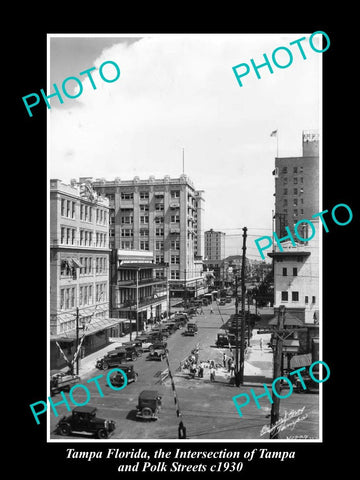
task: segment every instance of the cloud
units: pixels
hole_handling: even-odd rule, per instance
[[[157,35],[145,37],[132,44],[116,44],[103,50],[94,65],[97,69],[93,75],[97,88],[93,89],[88,78],[83,79],[83,94],[75,100],[65,99],[74,106],[66,109],[51,108],[50,117],[51,124],[49,169],[50,175],[65,180],[82,176],[132,178],[135,174],[145,178],[152,174],[178,176],[182,170],[182,148],[185,148],[185,169],[197,187],[206,190],[205,196],[213,211],[206,214],[210,222],[224,223],[224,204],[241,206],[241,212],[247,212],[250,200],[248,196],[254,188],[258,191],[259,205],[255,210],[260,222],[265,222],[265,208],[261,214],[260,203],[273,187],[271,172],[275,151],[275,143],[269,136],[272,129],[279,128],[279,143],[287,155],[299,147],[302,130],[317,127],[319,115],[319,82],[317,78],[320,55],[313,52],[305,61],[294,54],[294,64],[285,70],[275,69],[273,75],[264,69],[260,80],[253,74],[247,78],[244,87],[239,87],[231,67],[252,58],[260,59],[266,51],[269,55],[278,45],[285,45],[301,35],[177,35],[167,36]],[[98,75],[99,66],[109,60],[116,62],[121,70],[120,78],[114,83],[103,82]],[[252,218],[250,213],[244,214],[244,221]],[[231,216],[225,223],[234,222]],[[273,201],[271,193],[268,203]]]

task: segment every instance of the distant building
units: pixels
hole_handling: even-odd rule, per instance
[[[214,282],[215,286],[220,286],[221,278],[221,267],[222,261],[225,256],[225,233],[220,231],[214,231],[212,228],[204,233],[205,256],[204,265],[205,269],[208,270],[213,271],[215,277]]]
[[[109,315],[109,253],[108,236],[109,202],[107,198],[100,196],[86,183],[79,185],[74,181],[70,186],[54,178],[50,182],[50,328],[51,350],[51,368],[56,368],[65,364],[63,357],[56,343],[71,357],[76,349],[77,326],[80,338],[86,331],[86,336],[82,346],[82,355],[87,355],[107,344],[109,336],[119,332],[119,320],[111,319]]]
[[[196,296],[200,293],[203,285],[202,274],[202,243],[198,240],[201,236],[203,208],[204,199],[201,191],[196,190],[190,179],[186,175],[182,175],[178,178],[171,178],[167,175],[162,179],[157,179],[153,176],[146,180],[136,177],[132,180],[123,180],[116,178],[112,181],[107,181],[103,179],[92,180],[92,186],[100,194],[107,196],[109,200],[110,227],[109,225],[110,247],[117,250],[139,250],[153,252],[155,264],[155,277],[160,278],[164,277],[164,264],[168,265],[169,286],[172,296],[183,296],[186,292]]]

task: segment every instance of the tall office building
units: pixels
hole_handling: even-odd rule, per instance
[[[286,235],[285,227],[288,226],[290,231],[294,232],[294,225],[302,219],[311,219],[312,215],[319,212],[319,133],[312,131],[304,131],[302,135],[303,155],[299,157],[279,157],[275,158],[275,169],[273,173],[275,177],[275,231],[280,238]],[[309,236],[312,232],[307,232],[307,225],[302,225],[303,230],[299,231],[301,237]]]
[[[162,179],[157,179],[153,176],[146,180],[136,177],[132,180],[122,180],[116,177],[112,182],[101,178],[91,182],[93,187],[98,193],[109,197],[110,217],[109,233],[110,247],[117,250],[137,250],[150,251],[154,253],[155,268],[155,275],[159,278],[164,275],[164,264],[168,265],[167,275],[169,280],[172,295],[182,295],[185,290],[194,292],[195,296],[199,293],[202,287],[202,271],[201,244],[197,242],[202,226],[203,202],[202,191],[196,190],[191,180],[186,175],[182,175],[178,178],[171,178],[167,175]]]
[[[215,231],[211,229],[205,232],[205,257],[209,262],[214,260],[218,261],[225,258],[225,233],[220,231]]]

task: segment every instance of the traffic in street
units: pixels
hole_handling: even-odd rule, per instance
[[[229,302],[215,302],[202,308],[166,338],[167,359],[162,356],[155,358],[153,351],[145,351],[133,361],[126,360],[122,365],[132,365],[132,373],[125,388],[118,391],[112,389],[106,382],[107,370],[96,368],[96,362],[81,377],[82,384],[98,376],[98,386],[94,380],[86,384],[91,396],[86,407],[96,407],[96,417],[115,422],[115,429],[108,435],[99,438],[144,440],[178,439],[180,420],[185,428],[186,436],[181,438],[197,440],[212,439],[261,439],[268,438],[265,433],[269,424],[270,404],[266,399],[260,400],[262,408],[258,409],[255,404],[248,406],[245,415],[240,419],[231,397],[252,388],[261,395],[263,383],[270,384],[272,380],[273,351],[268,344],[269,336],[259,335],[256,329],[266,326],[265,316],[258,319],[252,331],[252,335],[245,354],[244,383],[239,387],[235,386],[228,360],[233,354],[227,346],[217,347],[216,342],[219,334],[225,334],[224,325],[234,312],[234,299]],[[301,435],[317,439],[319,435],[318,419],[319,397],[317,392],[295,394],[281,401],[281,413],[291,419],[282,429],[281,437]],[[51,396],[58,415],[56,417],[52,409],[49,414],[51,439],[62,440],[72,438],[93,438],[92,433],[62,431],[56,428],[61,417],[71,415],[59,392]],[[199,368],[193,376],[188,366],[188,361],[194,354],[204,373],[199,374]],[[73,398],[79,404],[85,402],[86,394],[80,388],[73,392]],[[189,323],[196,325],[188,335]],[[214,365],[214,377],[210,379],[210,370]],[[149,413],[152,409],[157,412],[152,417]],[[106,356],[98,352],[99,360]],[[114,350],[122,347],[114,343]],[[301,415],[289,414],[300,411]]]

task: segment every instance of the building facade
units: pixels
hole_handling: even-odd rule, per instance
[[[302,137],[303,155],[300,157],[279,157],[275,158],[275,169],[273,173],[275,177],[275,231],[280,238],[286,235],[285,227],[288,226],[291,231],[294,232],[294,225],[302,219],[311,219],[312,215],[319,212],[319,134],[311,131],[304,131]],[[308,225],[302,225],[303,230],[298,232],[301,237],[309,236],[312,232],[308,232]]]
[[[162,180],[151,177],[145,181],[136,176],[133,180],[123,180],[116,178],[112,182],[101,179],[92,182],[92,186],[99,194],[107,196],[109,200],[109,212],[110,218],[109,233],[110,247],[117,250],[137,250],[154,252],[155,277],[160,278],[164,277],[164,264],[168,265],[168,275],[171,294],[177,296],[182,296],[185,291],[196,290],[202,285],[202,274],[201,243],[197,242],[202,226],[202,219],[204,199],[201,191],[197,191],[189,178],[182,174],[179,178],[173,179],[166,175]]]
[[[132,331],[140,331],[144,329],[148,323],[153,323],[168,315],[169,303],[166,273],[160,277],[156,278],[153,252],[134,250],[115,250],[114,273],[111,284],[113,302],[112,307],[112,315],[115,317],[126,318],[127,330]]]
[[[74,181],[69,185],[53,178],[50,182],[50,314],[51,368],[59,367],[64,360],[55,342],[65,349],[70,357],[74,353],[79,332],[86,331],[88,334],[82,346],[82,356],[100,348],[107,343],[108,335],[114,334],[107,329],[116,328],[116,324],[109,316],[109,239],[108,235],[109,203],[107,198],[97,195],[88,184],[77,185]]]

